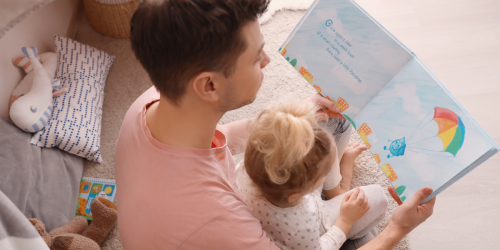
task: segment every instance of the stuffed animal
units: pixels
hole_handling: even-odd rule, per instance
[[[44,53],[38,56],[37,50],[33,47],[29,48],[23,47],[24,56],[18,57],[13,59],[13,64],[17,66],[22,67],[27,74],[21,82],[16,87],[11,95],[9,105],[9,114],[15,125],[27,132],[36,132],[42,129],[50,118],[52,111],[52,97],[67,93],[67,87],[60,87],[58,79],[54,81],[54,77],[57,65],[57,57],[55,53],[51,52]]]
[[[47,244],[51,250],[100,250],[100,246],[108,234],[115,225],[117,221],[117,206],[106,198],[98,197],[91,203],[91,211],[93,219],[90,226],[84,217],[76,217],[65,225],[59,228],[54,229],[49,233],[46,232],[44,224],[37,219],[29,219],[30,221]]]

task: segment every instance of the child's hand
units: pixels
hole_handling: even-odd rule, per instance
[[[340,214],[339,218],[346,223],[351,225],[360,218],[368,211],[370,207],[368,202],[368,198],[365,194],[363,190],[358,187],[352,191],[346,194],[342,202],[340,210]]]
[[[325,120],[329,118],[335,117],[339,118],[344,119],[342,115],[340,113],[339,115],[340,109],[340,108],[336,106],[333,102],[325,98],[318,93],[316,93],[306,99],[306,101],[309,101],[315,104],[319,107],[319,109],[316,114],[316,120],[318,121]]]
[[[335,226],[341,229],[345,234],[347,236],[352,227],[353,223],[363,216],[369,209],[368,197],[366,197],[364,191],[358,187],[352,191],[346,194],[343,199],[340,209],[340,215],[336,222],[335,221]]]

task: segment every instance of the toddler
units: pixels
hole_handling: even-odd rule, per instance
[[[267,235],[281,249],[339,249],[347,239],[360,239],[371,231],[384,217],[388,203],[383,189],[377,185],[364,186],[333,197],[326,195],[329,200],[322,200],[319,190],[322,186],[337,187],[342,179],[339,168],[350,168],[351,176],[354,159],[367,147],[358,145],[345,151],[344,155],[349,156],[353,160],[343,161],[339,164],[336,143],[330,132],[318,124],[315,118],[316,108],[313,103],[289,103],[276,106],[263,111],[250,126],[250,135],[245,154],[244,161],[237,166],[237,184],[241,198],[253,212]],[[344,166],[343,162],[347,162],[351,166]]]

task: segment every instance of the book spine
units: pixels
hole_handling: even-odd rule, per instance
[[[451,185],[463,177],[492,156],[498,152],[498,148],[494,148],[485,154],[473,163],[463,170],[453,178],[436,190],[419,205],[421,205],[427,202],[436,196]]]
[[[116,181],[111,179],[105,179],[95,178],[87,177],[83,177],[82,179],[89,182],[98,183],[114,185],[116,185]]]

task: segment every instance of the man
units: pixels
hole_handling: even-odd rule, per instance
[[[224,113],[250,103],[254,100],[263,79],[262,70],[271,60],[263,49],[265,42],[256,18],[267,9],[268,0],[167,0],[162,1],[147,1],[141,4],[133,16],[131,23],[131,45],[136,56],[146,70],[155,86],[144,93],[135,101],[125,116],[116,147],[116,178],[120,191],[118,195],[119,217],[118,227],[123,245],[126,250],[139,249],[278,249],[265,234],[250,210],[239,198],[235,191],[235,164],[231,156],[244,150],[246,120],[219,126],[218,122]],[[390,249],[405,235],[431,214],[434,200],[421,207],[417,204],[427,196],[422,189],[413,198],[398,209],[389,223],[387,229],[366,245],[367,249]],[[311,99],[328,110],[322,115],[334,116],[338,111],[331,102],[315,94]]]

